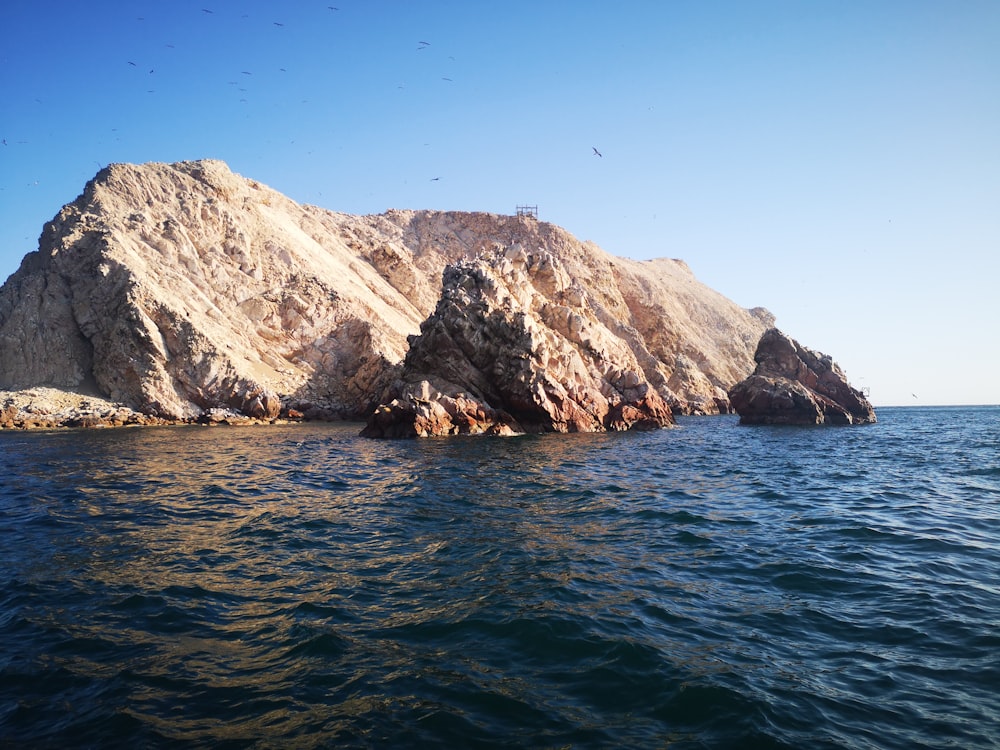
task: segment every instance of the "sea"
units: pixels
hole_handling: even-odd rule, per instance
[[[330,423],[245,427],[200,426],[0,433],[0,748],[17,748],[953,748],[1000,748],[1000,407],[879,408],[877,424],[848,427],[746,427],[734,417],[681,417],[676,428],[650,432],[378,441],[359,438],[360,424]]]

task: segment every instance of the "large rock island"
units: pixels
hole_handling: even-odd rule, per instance
[[[616,257],[556,226],[528,217],[482,213],[392,210],[377,216],[348,215],[297,203],[259,183],[232,173],[222,161],[198,161],[173,164],[112,165],[104,169],[42,231],[38,251],[29,253],[0,290],[0,391],[52,388],[101,399],[158,420],[187,421],[230,415],[266,420],[283,417],[366,419],[378,405],[421,392],[421,381],[452,399],[459,391],[435,359],[435,347],[423,344],[403,370],[412,337],[440,337],[464,325],[471,363],[491,352],[484,335],[502,335],[524,359],[523,394],[497,394],[488,387],[462,391],[484,406],[494,405],[525,428],[580,429],[663,423],[668,412],[707,414],[732,411],[727,390],[752,372],[754,347],[774,317],[760,308],[745,310],[697,281],[682,260],[637,261]],[[487,280],[495,293],[465,307],[466,320],[442,319],[442,275],[447,272]],[[501,307],[512,316],[474,338],[476,314],[496,322]]]

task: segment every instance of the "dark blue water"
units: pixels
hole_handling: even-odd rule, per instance
[[[747,428],[728,417],[683,419],[678,429],[647,433],[380,442],[356,438],[359,425],[228,428],[158,428],[0,435],[0,747],[106,747],[957,748],[1000,748],[1000,408],[885,409],[876,425],[847,428]]]

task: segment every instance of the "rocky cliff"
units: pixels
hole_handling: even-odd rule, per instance
[[[113,165],[103,170],[43,230],[38,247],[0,289],[0,389],[13,390],[44,386],[95,394],[144,413],[168,419],[193,419],[219,408],[266,420],[292,409],[310,416],[361,417],[371,413],[399,380],[409,341],[439,304],[442,274],[449,264],[518,246],[524,253],[553,257],[586,307],[575,310],[627,356],[627,366],[665,402],[680,412],[711,413],[730,410],[726,391],[752,371],[754,347],[774,319],[763,309],[745,310],[697,281],[683,262],[664,259],[640,262],[615,257],[555,226],[526,217],[435,211],[392,211],[376,216],[353,216],[299,204],[213,160],[171,164]]]

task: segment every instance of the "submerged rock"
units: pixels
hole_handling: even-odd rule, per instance
[[[673,424],[672,409],[648,381],[632,348],[598,319],[588,301],[588,296],[553,255],[542,250],[528,252],[518,244],[486,256],[453,264],[444,271],[442,295],[434,313],[423,322],[420,335],[411,338],[400,380],[392,387],[392,400],[376,409],[361,435],[369,437],[405,437],[462,434],[512,434],[530,432],[583,432],[657,428]]]
[[[729,392],[729,398],[742,424],[852,424],[875,423],[875,410],[862,393],[849,385],[843,372],[830,356],[810,350],[773,327],[765,332],[760,341],[755,355],[756,369],[749,377],[734,386]]]

